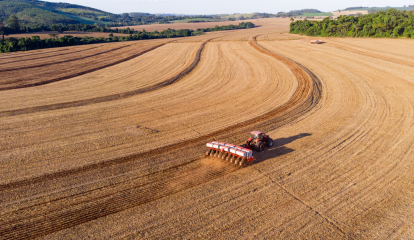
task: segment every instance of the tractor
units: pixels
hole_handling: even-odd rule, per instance
[[[270,147],[273,145],[273,141],[269,136],[264,133],[258,131],[254,131],[250,133],[250,137],[243,146],[245,148],[255,150],[259,152],[264,150],[264,146],[266,145],[266,146]]]
[[[206,157],[208,156],[220,158],[224,160],[229,161],[241,167],[247,166],[249,164],[254,160],[253,154],[253,150],[259,151],[263,151],[265,143],[270,148],[273,144],[273,140],[267,135],[261,132],[257,131],[253,131],[250,138],[241,146],[237,146],[232,144],[221,142],[215,141],[207,143],[206,145],[208,149],[206,153]]]

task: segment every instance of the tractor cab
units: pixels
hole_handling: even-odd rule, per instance
[[[258,131],[254,131],[250,133],[250,135],[253,141],[258,140],[256,139],[263,141],[264,135],[264,133]]]

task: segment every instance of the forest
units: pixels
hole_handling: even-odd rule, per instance
[[[216,26],[213,28],[200,28],[195,31],[194,30],[184,29],[177,30],[171,29],[164,30],[161,32],[156,31],[152,32],[130,30],[129,28],[120,30],[116,29],[110,31],[112,32],[130,34],[129,36],[115,36],[111,33],[108,38],[98,37],[100,38],[90,37],[75,37],[68,35],[61,37],[52,37],[48,39],[42,39],[38,36],[34,36],[20,39],[10,37],[10,38],[0,40],[0,52],[3,53],[18,51],[23,51],[37,49],[57,47],[89,44],[110,42],[127,41],[132,41],[146,39],[169,38],[194,36],[203,34],[205,32],[219,31],[252,28],[256,25],[250,22],[243,22],[238,25]]]
[[[327,18],[323,19],[323,21],[310,21],[306,19],[292,22],[290,25],[290,33],[302,34],[310,36],[333,37],[367,37],[390,38],[396,38],[400,37],[409,38],[414,38],[414,11],[401,11],[394,9],[389,9],[387,10],[365,15],[353,16],[340,16],[335,20]]]

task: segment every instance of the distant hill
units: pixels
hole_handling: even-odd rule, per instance
[[[328,12],[322,12],[316,9],[303,9],[301,10],[294,10],[287,12],[280,12],[275,15],[278,17],[297,17],[302,16],[306,17],[325,16],[332,16],[332,14]]]
[[[116,19],[120,17],[120,15],[110,13],[88,7],[66,3],[55,3],[33,0],[0,0],[0,21],[6,21],[10,15],[14,15],[18,17],[21,23],[27,25],[37,25],[41,24],[45,25],[58,24],[74,24],[78,23],[91,24],[97,23],[104,24],[112,23],[112,19]]]
[[[40,25],[49,26],[53,24],[61,24],[65,25],[70,24],[93,24],[106,25],[112,27],[134,25],[140,25],[158,23],[168,23],[177,20],[200,18],[206,18],[210,16],[202,15],[188,15],[188,16],[169,14],[154,14],[139,12],[135,12],[119,14],[115,14],[89,7],[74,4],[64,3],[55,3],[36,0],[0,0],[0,21],[5,22],[12,14],[19,18],[21,25],[32,27]]]

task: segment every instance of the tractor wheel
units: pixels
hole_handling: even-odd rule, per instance
[[[268,147],[272,147],[273,145],[273,139],[272,139],[269,137],[266,142],[266,144]]]
[[[258,141],[257,143],[256,141],[255,147],[256,151],[260,152],[264,150],[264,145],[262,141]]]

